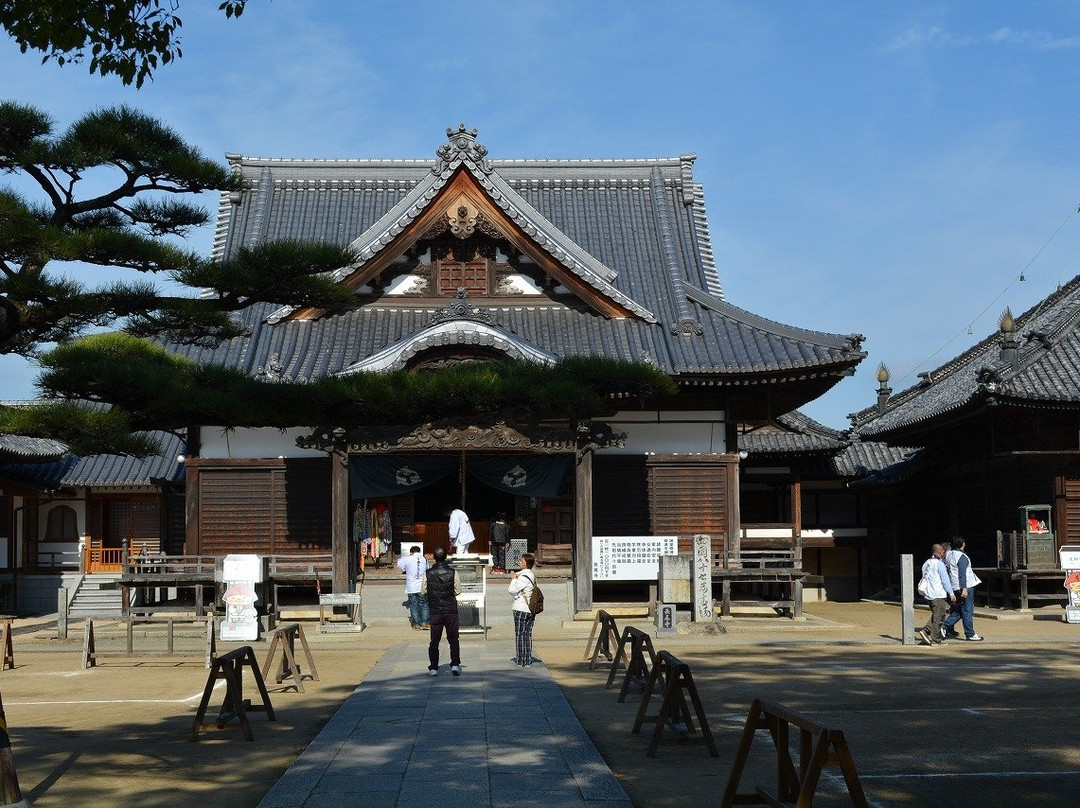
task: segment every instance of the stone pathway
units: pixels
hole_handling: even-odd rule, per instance
[[[513,641],[470,642],[462,638],[463,675],[454,678],[445,663],[436,678],[427,675],[427,641],[398,644],[389,651],[260,803],[258,808],[342,808],[351,804],[370,808],[431,808],[435,806],[475,806],[479,808],[567,808],[574,806],[632,808],[629,800],[542,662],[525,669],[513,666]]]

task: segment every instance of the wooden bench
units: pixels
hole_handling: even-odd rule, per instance
[[[713,551],[712,556],[712,579],[721,583],[721,616],[731,617],[733,606],[757,607],[762,606],[774,609],[779,614],[786,614],[794,619],[802,618],[803,611],[803,582],[812,577],[802,567],[801,545],[797,542],[790,547],[778,548],[741,549],[738,553],[726,551]],[[779,597],[765,598],[750,600],[732,600],[731,593],[731,583],[747,584],[779,591]]]
[[[540,565],[556,564],[563,565],[569,565],[573,563],[573,545],[568,543],[564,544],[550,543],[541,543],[537,545],[536,562]]]

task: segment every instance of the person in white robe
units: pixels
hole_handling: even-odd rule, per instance
[[[475,540],[468,515],[462,509],[455,509],[450,513],[448,530],[450,539],[455,548],[455,554],[464,554],[468,552],[469,545]]]

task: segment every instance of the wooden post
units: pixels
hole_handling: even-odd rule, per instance
[[[0,623],[0,646],[3,652],[3,660],[0,666],[0,670],[15,669],[12,638],[12,625],[11,620],[5,620]]]
[[[349,569],[349,475],[347,450],[343,448],[336,448],[330,453],[331,473],[331,538],[332,560],[332,588],[334,592],[347,592],[351,590],[351,582],[357,571]]]
[[[574,601],[573,605],[575,612],[590,610],[593,604],[592,560],[592,540],[593,536],[592,505],[593,453],[587,450],[577,460],[575,468],[575,546],[573,573]]]
[[[11,748],[8,726],[2,703],[2,698],[0,698],[0,804],[7,806],[9,805],[30,806],[29,802],[23,799],[19,785]]]

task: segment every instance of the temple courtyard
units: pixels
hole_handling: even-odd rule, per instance
[[[865,603],[807,604],[804,622],[756,614],[661,638],[646,619],[616,617],[620,628],[634,624],[689,668],[720,756],[712,757],[699,731],[680,735],[665,726],[654,758],[646,754],[653,725],[631,732],[642,696],[635,686],[619,704],[620,674],[608,690],[608,665],[585,661],[591,623],[565,621],[547,612],[537,619],[536,652],[543,664],[524,671],[506,663],[513,654],[513,630],[497,620],[487,634],[462,636],[463,676],[425,676],[426,634],[410,631],[404,621],[372,621],[364,632],[319,633],[317,621],[302,621],[319,681],[304,677],[302,694],[288,681],[275,683],[276,661],[266,682],[276,721],[257,711],[249,714],[253,740],[245,741],[235,719],[224,731],[202,731],[189,742],[197,709],[208,682],[198,631],[179,629],[174,656],[104,656],[84,671],[81,622],[62,640],[49,618],[14,620],[13,667],[0,672],[0,687],[21,794],[36,807],[200,804],[238,808],[283,805],[544,805],[669,806],[720,805],[752,701],[760,698],[787,708],[820,726],[842,731],[869,806],[1003,806],[1068,804],[1080,790],[1079,700],[1080,626],[1061,623],[1061,608],[1050,607],[1027,614],[980,610],[975,621],[984,643],[955,640],[935,648],[901,644],[901,611],[895,604]],[[776,752],[767,732],[756,733],[739,791],[776,790]],[[814,805],[851,805],[839,768],[824,768]],[[97,651],[124,650],[120,624],[96,624]],[[148,631],[135,637],[136,650],[164,649],[164,636]],[[219,681],[207,717],[216,715],[225,694]],[[267,641],[251,643],[260,664],[269,651]],[[258,690],[248,681],[243,694],[258,704]],[[916,610],[916,626],[925,621],[926,610]],[[297,645],[302,672],[309,664]]]

